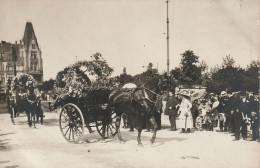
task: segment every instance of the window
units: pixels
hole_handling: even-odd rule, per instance
[[[13,65],[7,65],[6,67],[6,71],[13,71],[14,69],[13,70]]]
[[[33,65],[34,67],[33,61],[31,61],[30,65],[30,69],[32,72],[33,69]]]
[[[0,71],[4,71],[4,64],[2,63],[0,63]]]
[[[7,82],[9,78],[11,81],[14,76],[14,75],[7,74]]]
[[[32,44],[32,49],[35,49],[35,44]]]
[[[0,77],[0,81],[3,83],[0,83],[0,84],[4,85],[5,83],[5,79],[4,74],[1,74]]]
[[[31,58],[37,59],[36,58],[37,52],[35,51],[31,51]]]

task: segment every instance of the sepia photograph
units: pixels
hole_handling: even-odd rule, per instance
[[[260,52],[260,0],[50,0],[0,0],[0,168],[210,168],[260,168],[259,110]]]

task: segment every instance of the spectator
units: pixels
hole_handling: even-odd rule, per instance
[[[169,120],[171,125],[171,129],[169,130],[174,131],[178,130],[176,128],[176,122],[177,110],[178,112],[177,107],[178,103],[179,105],[179,99],[178,101],[177,97],[174,96],[172,92],[169,92],[169,96],[167,101],[165,111],[165,115],[169,115]]]
[[[190,130],[193,126],[193,121],[191,111],[192,105],[189,99],[189,96],[187,92],[184,92],[180,94],[181,98],[181,102],[180,107],[178,112],[179,116],[179,119],[178,124],[181,129],[182,127],[182,132],[186,132],[184,131],[190,132]]]

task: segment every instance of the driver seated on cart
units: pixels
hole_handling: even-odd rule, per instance
[[[28,93],[27,100],[29,104],[30,104],[28,108],[29,108],[28,112],[29,112],[35,108],[36,104],[36,94],[34,92],[34,86],[33,81],[28,81]]]

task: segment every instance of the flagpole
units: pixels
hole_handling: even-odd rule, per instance
[[[169,24],[168,9],[168,5],[169,1],[168,0],[166,1],[167,5],[167,22],[166,20],[167,26],[167,38],[166,36],[167,42],[167,76],[169,77],[170,76],[169,73],[169,63],[170,65],[169,60]]]

